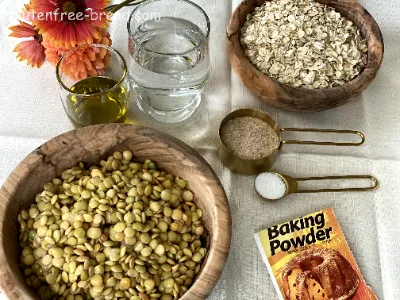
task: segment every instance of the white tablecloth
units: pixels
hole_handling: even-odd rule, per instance
[[[328,207],[333,207],[366,280],[373,288],[380,299],[400,299],[400,231],[399,227],[400,213],[399,193],[400,189],[400,118],[400,107],[398,97],[400,93],[400,61],[399,57],[400,37],[400,3],[396,0],[367,0],[361,1],[378,22],[383,32],[386,46],[384,63],[378,76],[362,97],[344,106],[321,113],[294,113],[281,111],[263,104],[248,92],[232,71],[226,55],[224,40],[226,27],[233,8],[238,5],[239,0],[196,0],[210,15],[212,26],[211,40],[212,74],[199,112],[190,122],[176,126],[161,126],[143,117],[133,102],[131,116],[137,123],[156,128],[176,136],[199,151],[217,172],[226,190],[230,203],[233,221],[233,233],[230,255],[223,274],[210,298],[214,300],[259,299],[278,299],[271,280],[253,239],[253,233],[263,228]],[[368,142],[363,146],[356,148],[338,148],[302,146],[285,146],[275,165],[274,170],[296,176],[307,176],[351,174],[373,174],[381,180],[381,186],[378,191],[370,193],[295,195],[274,203],[262,202],[256,195],[253,188],[254,177],[235,175],[222,166],[216,155],[218,140],[217,128],[223,117],[232,110],[243,107],[258,108],[270,113],[282,127],[311,127],[356,129],[365,133]],[[0,5],[0,67],[0,185],[21,159],[44,142],[62,133],[73,129],[64,112],[59,97],[54,68],[48,64],[37,70],[30,69],[15,59],[12,49],[18,41],[7,37],[8,33],[7,27],[17,23],[16,18],[23,3],[13,0],[1,0]],[[115,48],[127,56],[127,35],[125,21],[119,21],[112,24],[111,30]]]

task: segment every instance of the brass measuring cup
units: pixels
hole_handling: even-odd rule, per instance
[[[263,199],[268,201],[273,200],[278,200],[290,194],[303,193],[312,193],[335,192],[346,192],[369,191],[375,190],[379,187],[379,183],[378,179],[373,176],[369,175],[352,175],[334,176],[314,177],[296,178],[283,174],[272,172],[267,172],[277,176],[282,180],[286,187],[286,191],[282,195],[281,197],[274,198],[266,198],[256,189],[257,194]],[[299,189],[298,182],[310,181],[331,180],[339,180],[342,179],[370,179],[373,183],[373,185],[368,187],[348,188],[336,188],[314,189]]]
[[[239,109],[228,114],[222,121],[219,128],[219,132],[220,144],[218,148],[218,154],[221,162],[233,172],[246,175],[255,175],[269,170],[275,161],[277,156],[278,152],[284,144],[320,145],[327,146],[359,146],[364,143],[365,139],[364,135],[360,131],[346,130],[303,128],[280,128],[275,120],[274,120],[267,114],[259,110],[253,109]],[[224,145],[221,135],[221,130],[228,121],[239,117],[254,117],[262,120],[271,126],[277,135],[279,140],[279,143],[271,155],[260,159],[253,160],[243,159],[237,156]],[[346,143],[326,142],[294,140],[282,140],[281,132],[289,132],[287,131],[298,132],[315,132],[330,133],[351,134],[359,136],[361,140],[357,143]]]

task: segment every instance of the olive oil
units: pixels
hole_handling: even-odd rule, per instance
[[[69,94],[66,104],[69,116],[75,127],[81,127],[89,125],[112,123],[125,123],[127,116],[127,104],[129,100],[129,88],[124,82],[118,86],[118,82],[115,80],[107,77],[99,76],[95,76],[81,80],[71,87],[72,93]]]

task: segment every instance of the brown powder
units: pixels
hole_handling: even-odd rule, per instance
[[[221,136],[222,141],[226,148],[242,159],[247,159],[251,160],[264,158],[272,154],[279,146],[279,139],[276,133],[269,124],[255,117],[241,117],[230,120],[222,127]]]

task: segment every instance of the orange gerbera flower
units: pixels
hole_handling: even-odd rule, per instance
[[[89,76],[95,76],[104,75],[105,69],[108,67],[109,63],[110,54],[103,48],[100,49],[95,47],[83,47],[71,51],[61,65],[61,71],[68,76],[75,80],[81,80],[86,78]],[[44,42],[46,49],[45,53],[50,63],[56,66],[59,60],[69,49],[56,47],[52,47],[48,42]],[[111,46],[112,42],[110,35],[105,29],[99,29],[101,36],[99,39],[94,39],[93,43],[106,45]]]
[[[63,47],[68,49],[79,45],[93,43],[94,39],[102,38],[99,29],[108,27],[108,13],[104,8],[109,4],[109,0],[31,0],[30,7],[35,14],[35,18],[32,23],[39,29],[39,33],[43,35],[44,39],[56,47]]]
[[[9,36],[20,38],[34,38],[20,43],[15,47],[13,51],[18,53],[17,56],[21,62],[22,61],[26,60],[28,65],[32,67],[40,67],[44,63],[45,59],[45,49],[42,44],[42,36],[38,34],[38,33],[33,26],[25,22],[19,21],[20,25],[11,26],[9,29],[12,31]]]

